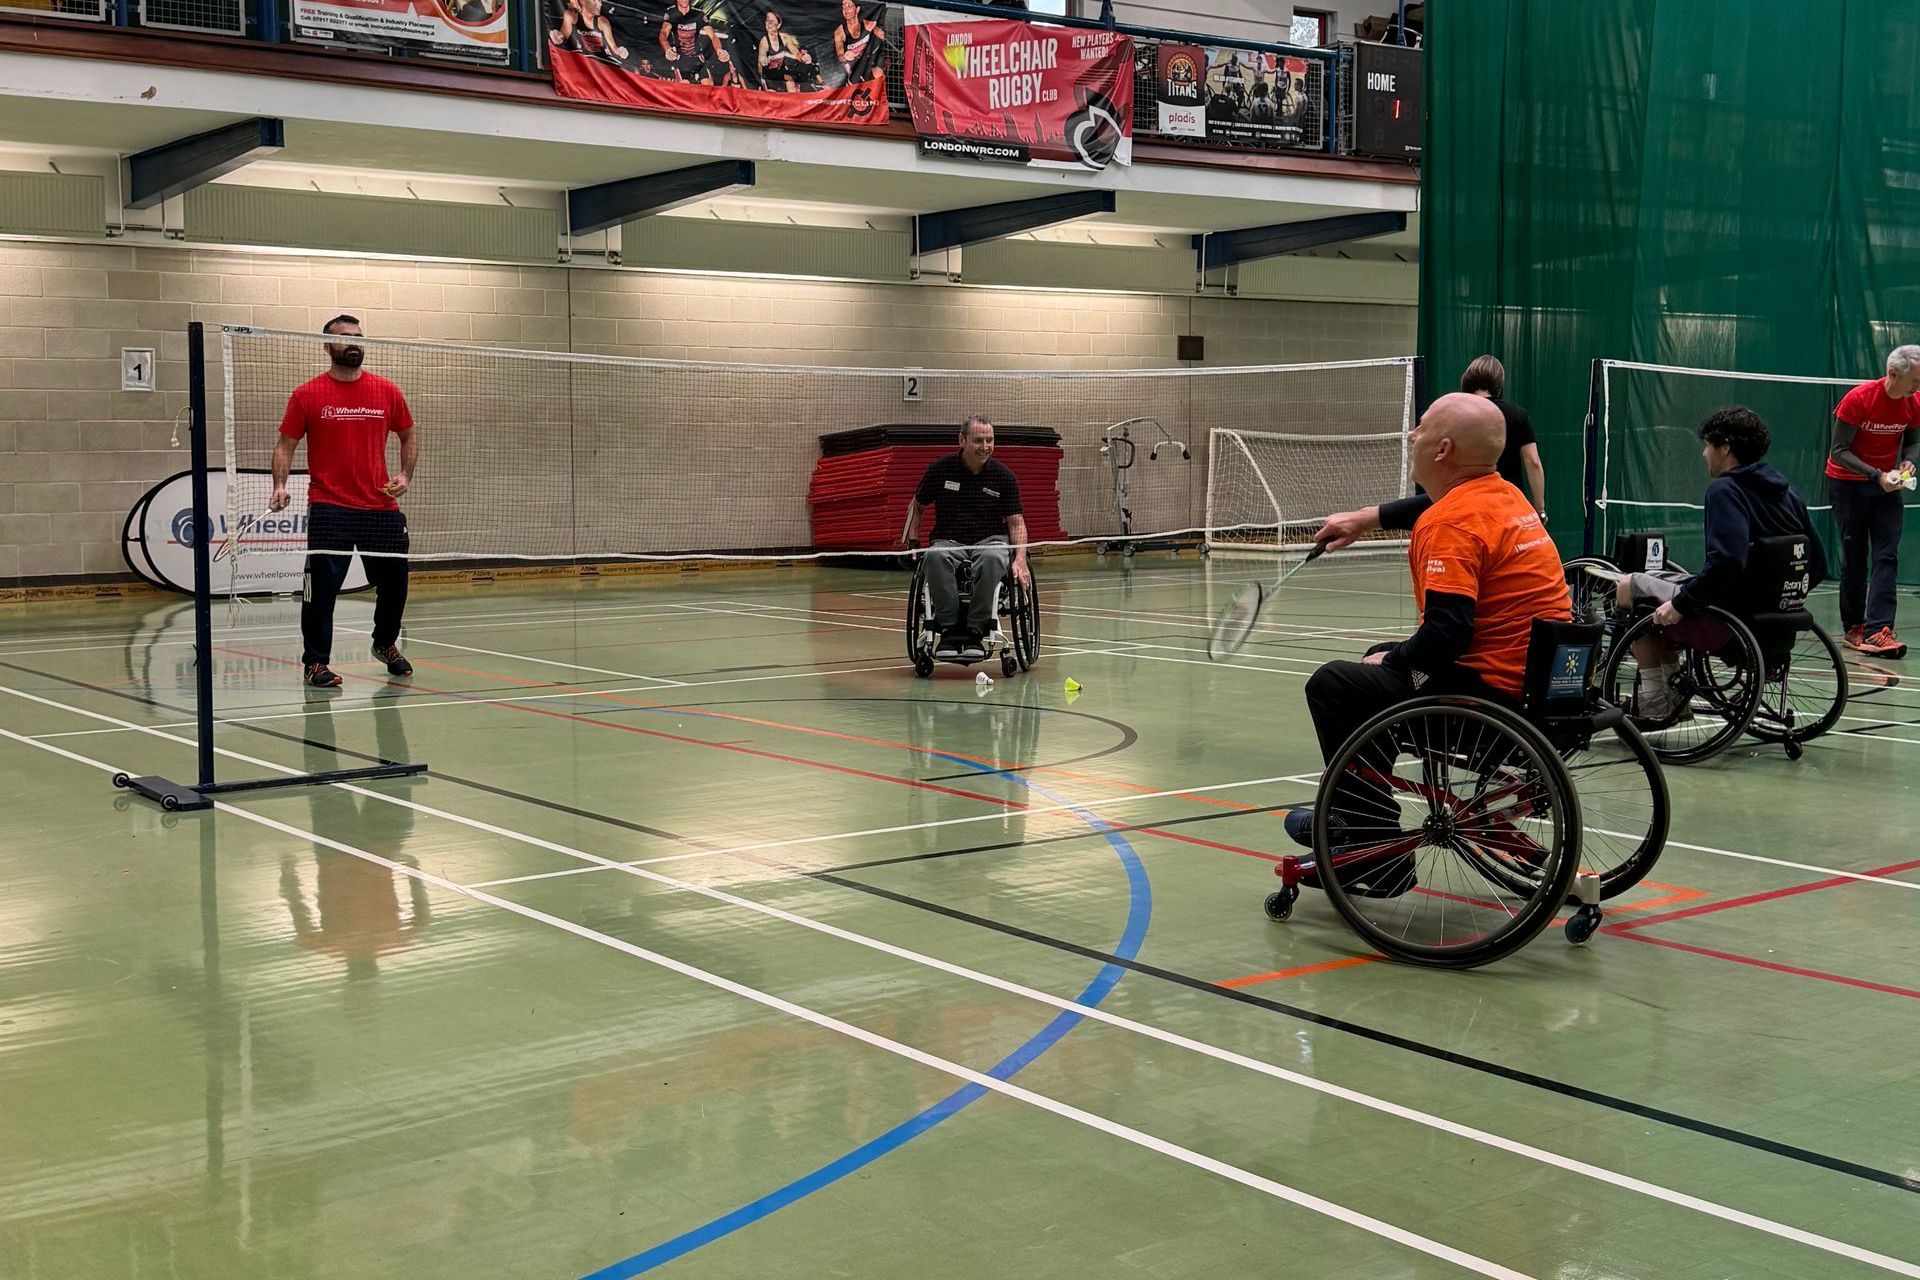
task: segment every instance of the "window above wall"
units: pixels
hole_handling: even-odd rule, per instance
[[[1326,12],[1300,9],[1294,9],[1287,43],[1303,47],[1324,47],[1329,41],[1332,15]]]

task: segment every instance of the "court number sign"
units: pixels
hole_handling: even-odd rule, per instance
[[[1363,154],[1401,159],[1416,159],[1421,155],[1423,142],[1423,81],[1421,50],[1397,45],[1363,43],[1355,46],[1355,119],[1354,150]]]
[[[156,389],[155,350],[150,348],[124,348],[122,354],[122,391],[152,392]]]
[[[903,402],[921,402],[924,397],[924,379],[922,374],[905,374],[902,379],[903,389]]]

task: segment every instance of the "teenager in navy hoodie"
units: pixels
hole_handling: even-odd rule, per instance
[[[1771,442],[1767,426],[1750,408],[1734,406],[1715,411],[1699,426],[1703,457],[1710,477],[1705,496],[1705,561],[1700,571],[1690,577],[1672,572],[1631,574],[1620,581],[1617,600],[1624,607],[1658,605],[1652,619],[1664,628],[1703,614],[1710,605],[1739,613],[1745,597],[1744,580],[1751,543],[1782,534],[1806,538],[1812,586],[1824,580],[1829,569],[1823,547],[1813,528],[1808,508],[1784,475],[1763,461]],[[1640,721],[1659,724],[1683,714],[1670,680],[1677,660],[1672,650],[1655,635],[1636,643],[1635,654],[1642,676],[1633,712]]]

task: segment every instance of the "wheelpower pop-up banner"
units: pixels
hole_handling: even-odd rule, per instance
[[[1134,48],[1129,36],[1108,30],[1042,26],[1016,20],[936,20],[948,15],[909,9],[904,35],[906,97],[924,154],[1057,167],[1096,169],[1131,162]]]
[[[852,125],[881,125],[890,120],[884,78],[888,64],[897,62],[896,37],[886,30],[884,5],[848,0],[659,0],[641,5],[605,0],[546,0],[548,54],[557,91],[563,96],[685,113]]]
[[[510,61],[507,0],[292,0],[289,12],[296,40],[365,48],[409,50],[430,55],[505,64]]]
[[[1157,110],[1157,132],[1164,135],[1192,137],[1266,147],[1296,147],[1305,145],[1305,123],[1308,106],[1308,60],[1267,51],[1163,43],[1157,50],[1154,84]]]

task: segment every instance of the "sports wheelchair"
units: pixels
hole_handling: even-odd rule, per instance
[[[1360,938],[1391,958],[1432,967],[1471,968],[1500,959],[1529,942],[1570,904],[1566,935],[1576,946],[1590,939],[1602,921],[1599,903],[1631,888],[1653,868],[1665,844],[1670,816],[1668,793],[1658,759],[1621,710],[1601,701],[1594,684],[1603,632],[1592,624],[1538,620],[1533,624],[1520,709],[1474,697],[1425,696],[1388,708],[1355,731],[1328,763],[1314,804],[1313,857],[1284,857],[1275,868],[1283,886],[1265,899],[1266,915],[1276,921],[1290,917],[1302,884],[1317,885]]]
[[[938,661],[966,667],[998,657],[1004,678],[1033,668],[1037,661],[1039,644],[1039,606],[1037,577],[1029,567],[1030,585],[1023,586],[1009,569],[1001,582],[995,584],[994,631],[984,638],[980,657],[944,656],[937,651],[940,635],[926,578],[927,552],[916,554],[906,618],[907,653],[919,678],[930,677]],[[976,584],[973,563],[962,560],[956,574],[961,616],[965,616]]]
[[[1847,669],[1837,644],[1804,607],[1811,585],[1807,537],[1775,536],[1756,540],[1750,545],[1743,600],[1735,610],[1712,607],[1667,629],[1655,626],[1649,608],[1618,614],[1607,599],[1609,643],[1600,684],[1608,701],[1637,711],[1645,681],[1633,648],[1642,639],[1657,636],[1675,655],[1669,681],[1675,712],[1655,724],[1637,716],[1661,761],[1685,765],[1711,759],[1744,735],[1783,746],[1789,759],[1799,759],[1805,742],[1833,729],[1847,702]],[[1570,561],[1567,571],[1598,582],[1601,577]],[[1589,607],[1597,614],[1601,604],[1596,598]]]

